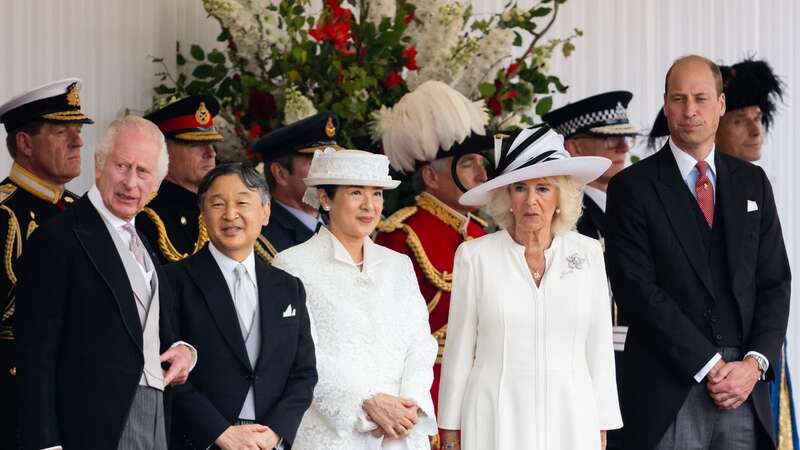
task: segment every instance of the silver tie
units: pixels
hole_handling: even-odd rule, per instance
[[[235,276],[233,298],[235,307],[237,311],[242,329],[243,336],[246,343],[252,328],[255,312],[255,299],[253,295],[251,284],[248,278],[248,274],[246,268],[243,264],[238,264],[233,272]]]
[[[146,272],[150,272],[152,269],[151,263],[146,250],[135,229],[132,224],[126,223],[123,227],[124,230],[129,233],[131,237],[129,247],[130,250],[136,260],[144,270]]]

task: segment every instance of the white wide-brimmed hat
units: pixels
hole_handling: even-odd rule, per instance
[[[337,150],[333,148],[327,148],[322,151],[315,152],[310,166],[308,176],[304,180],[307,188],[303,198],[304,202],[315,207],[319,207],[319,201],[316,186],[327,185],[368,186],[395,189],[401,181],[392,179],[389,173],[389,159],[384,155],[358,150]]]
[[[494,151],[495,173],[490,180],[468,191],[460,197],[459,202],[467,206],[482,206],[489,202],[493,190],[521,181],[545,177],[568,176],[582,184],[592,181],[604,173],[612,163],[608,158],[588,156],[582,157],[571,157],[564,147],[562,136],[546,126],[518,130],[508,135],[496,134]]]

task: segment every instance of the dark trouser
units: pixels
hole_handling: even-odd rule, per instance
[[[167,450],[165,427],[163,392],[153,388],[138,385],[135,395],[118,447],[119,450]]]
[[[730,411],[722,411],[717,408],[707,391],[707,385],[704,381],[693,386],[673,422],[668,429],[654,450],[751,450],[757,448],[756,419],[752,403],[750,399],[734,410]],[[724,361],[735,361],[740,359],[741,354],[738,348],[720,348]]]

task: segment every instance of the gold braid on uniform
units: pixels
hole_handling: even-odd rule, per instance
[[[466,235],[466,231],[464,227],[465,222],[470,220],[474,221],[485,229],[488,225],[483,219],[471,214],[465,215],[455,212],[431,195],[426,193],[422,193],[417,197],[416,202],[418,206],[433,215],[463,236],[465,240],[469,240],[474,239],[470,236]]]
[[[446,324],[431,334],[436,340],[438,344],[438,348],[436,360],[437,365],[442,363],[443,352],[444,350],[447,332],[448,325]]]
[[[778,431],[778,445],[777,450],[793,450],[793,431],[790,404],[791,400],[788,389],[786,365],[785,352],[785,345],[781,350],[781,367],[779,367],[781,380],[779,388],[779,403],[778,420],[779,424]]]
[[[407,235],[406,241],[413,253],[423,273],[428,281],[438,289],[448,292],[451,292],[452,280],[452,275],[445,271],[439,272],[433,265],[428,257],[422,244],[419,238],[412,228],[407,225],[403,225],[403,229]]]
[[[255,251],[262,260],[266,263],[271,263],[273,259],[278,252],[276,248],[262,235],[259,235],[256,242],[254,247]]]
[[[413,206],[411,207],[405,207],[398,210],[387,218],[379,223],[377,230],[384,233],[390,233],[404,226],[404,221],[417,212],[418,208]]]
[[[142,210],[151,220],[157,229],[159,250],[169,262],[176,262],[196,253],[205,245],[208,240],[208,233],[201,216],[198,217],[199,228],[197,240],[191,253],[182,253],[175,248],[167,234],[166,227],[159,215],[151,208],[146,207]]]
[[[8,222],[8,227],[5,244],[4,257],[4,267],[5,273],[12,287],[16,286],[17,280],[13,267],[13,261],[21,255],[22,251],[22,238],[18,220],[14,212],[8,206],[0,205],[0,208],[8,213],[9,217]],[[3,309],[0,321],[6,321],[15,313],[15,298],[11,297]],[[6,336],[4,331],[2,338],[13,338],[13,333]]]

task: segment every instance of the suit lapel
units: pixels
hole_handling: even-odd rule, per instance
[[[721,201],[729,268],[731,279],[735,280],[736,271],[739,266],[738,261],[740,245],[744,238],[745,225],[747,217],[746,200],[743,189],[735,188],[741,185],[738,180],[733,166],[717,151],[715,158],[715,163],[717,171],[717,198]]]
[[[691,194],[681,176],[676,162],[667,143],[655,157],[659,158],[658,171],[658,178],[653,181],[658,195],[664,206],[669,221],[691,265],[712,297],[713,295],[713,287],[711,274],[707,256],[703,251],[704,247],[701,237],[696,225],[696,220],[691,209],[687,207],[687,198],[692,199]]]
[[[583,198],[584,210],[587,214],[591,222],[595,227],[599,233],[599,237],[605,237],[607,228],[606,225],[606,218],[605,214],[595,202],[588,196],[585,193]]]
[[[247,353],[238,318],[232,298],[226,282],[216,262],[207,247],[198,253],[198,257],[193,259],[191,264],[187,265],[187,269],[195,283],[199,287],[210,310],[213,319],[233,352],[248,370],[252,369]]]
[[[272,202],[271,219],[275,221],[280,226],[287,230],[288,233],[292,235],[295,243],[297,244],[302,243],[309,239],[314,233],[314,231],[310,230],[305,225],[283,206],[276,202]]]
[[[91,203],[88,196],[84,195],[76,206],[76,215],[78,222],[75,231],[76,237],[93,265],[111,291],[122,317],[125,328],[140,350],[143,346],[143,332],[136,306],[131,285],[119,254],[113,241],[100,215]]]
[[[277,326],[282,318],[284,303],[275,299],[292,298],[285,295],[283,291],[278,291],[278,286],[270,272],[274,270],[256,258],[256,273],[258,288],[261,339],[260,352],[257,364],[257,369],[268,362],[272,353],[277,350],[279,343],[275,331]]]

